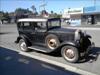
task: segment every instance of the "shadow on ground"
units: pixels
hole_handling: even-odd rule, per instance
[[[45,63],[31,58],[21,55],[16,52],[6,48],[0,47],[0,75],[79,75],[79,74],[69,71],[65,71],[65,70],[56,66]]]
[[[76,63],[83,63],[87,62],[91,63],[95,62],[98,58],[100,54],[100,47],[95,47],[91,49],[88,54],[84,57],[80,58],[79,62]],[[58,57],[62,57],[60,52],[55,52],[49,53],[45,53],[37,51],[36,52],[40,53],[51,56]]]
[[[79,63],[83,63],[87,62],[92,63],[96,61],[97,61],[98,58],[100,54],[100,47],[96,47],[92,48],[89,52],[88,55],[86,55],[83,59],[82,57],[82,61],[81,59]]]
[[[11,34],[14,32],[0,32],[0,35]]]

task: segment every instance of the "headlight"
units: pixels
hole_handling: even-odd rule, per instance
[[[81,30],[76,30],[75,33],[75,41],[79,40],[81,36],[80,35]]]
[[[86,36],[87,35],[86,31],[83,32],[84,36]]]

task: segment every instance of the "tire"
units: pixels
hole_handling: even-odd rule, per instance
[[[64,46],[63,48],[62,46],[61,53],[62,55],[65,60],[69,62],[74,63],[78,61],[79,57],[79,53],[77,48],[73,46]]]
[[[52,34],[51,34],[47,36],[45,40],[45,42],[48,48],[53,50],[57,48],[60,44],[59,40],[58,40],[57,36],[56,36]]]
[[[29,51],[27,43],[22,39],[20,39],[19,42],[19,46],[21,50],[21,51],[25,52]]]
[[[68,25],[70,25],[70,22],[67,22]]]

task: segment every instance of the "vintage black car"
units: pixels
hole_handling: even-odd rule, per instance
[[[50,53],[52,52],[59,53],[59,51],[64,58],[66,60],[70,62],[76,62],[78,61],[80,57],[82,57],[86,54],[87,54],[89,49],[91,46],[91,41],[88,39],[92,36],[90,36],[80,30],[76,29],[72,29],[64,28],[61,27],[61,19],[59,18],[53,18],[49,19],[43,18],[26,18],[22,19],[19,19],[17,23],[17,25],[19,36],[17,38],[16,43],[19,43],[19,46],[22,51],[26,51],[25,52],[30,50],[31,49],[38,50],[36,51],[41,51],[46,53]]]

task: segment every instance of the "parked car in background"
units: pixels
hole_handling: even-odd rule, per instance
[[[79,19],[67,19],[66,22],[68,25],[73,26],[80,26],[81,24],[81,20]]]
[[[21,50],[26,52],[30,50],[31,49],[38,51],[45,52],[45,53],[49,53],[53,52],[58,53],[60,52],[63,58],[69,62],[77,62],[81,56],[82,57],[86,55],[84,54],[87,54],[89,49],[91,48],[91,44],[92,46],[90,39],[89,41],[90,36],[80,30],[76,29],[72,29],[64,28],[61,27],[61,19],[59,18],[52,18],[48,19],[44,18],[23,18],[25,19],[20,19],[17,21],[17,25],[19,36],[18,36],[16,41],[14,42],[19,43],[19,46]]]
[[[0,18],[0,22],[1,24],[6,23],[10,23],[11,19],[9,18],[2,18],[1,20]]]

